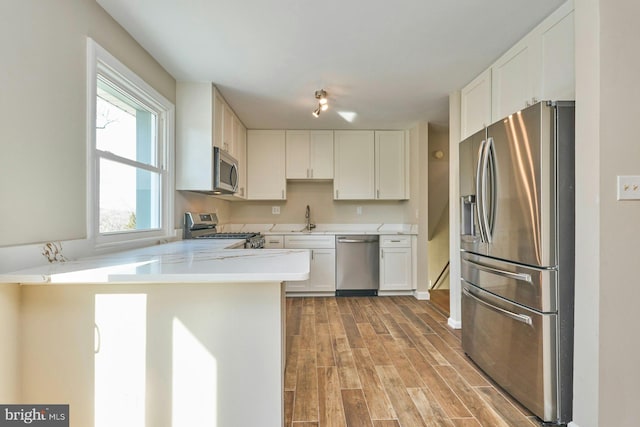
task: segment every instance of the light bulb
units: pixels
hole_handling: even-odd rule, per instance
[[[322,104],[321,102],[320,108],[323,112],[324,111],[328,110],[329,107],[327,103]]]
[[[321,97],[319,100],[319,103],[322,105],[326,105],[328,101],[327,100],[325,97]]]

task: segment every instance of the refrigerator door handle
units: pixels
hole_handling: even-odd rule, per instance
[[[532,279],[531,275],[524,273],[515,273],[498,269],[487,265],[466,259],[461,260],[472,265],[479,270],[511,279],[532,283]]]
[[[483,143],[482,155],[480,158],[480,174],[479,186],[481,190],[481,198],[479,204],[481,207],[481,216],[478,218],[484,233],[484,241],[487,243],[491,243],[492,237],[490,233],[489,222],[487,212],[487,196],[486,192],[487,188],[487,178],[490,159],[490,149],[493,142],[493,138],[489,138]]]
[[[489,192],[491,197],[489,209],[489,213],[487,216],[487,210],[485,207],[485,232],[487,236],[487,240],[490,244],[493,239],[493,232],[495,221],[497,202],[497,192],[496,159],[495,146],[493,137],[488,137],[485,150],[487,154],[487,161],[485,167],[485,174],[487,174],[490,168],[489,185]],[[482,200],[486,200],[485,196]],[[485,181],[487,179],[485,175]]]
[[[484,205],[483,187],[482,182],[483,178],[483,162],[486,144],[486,140],[482,140],[478,153],[478,162],[476,166],[476,210],[478,221],[480,236],[482,242],[486,242],[486,231],[484,227],[484,224],[482,219],[484,215],[483,209]]]
[[[497,312],[503,315],[519,322],[524,323],[530,326],[533,324],[532,318],[529,316],[515,313],[496,306],[480,298],[472,293],[467,289],[463,287],[463,293],[477,302],[492,310]]]

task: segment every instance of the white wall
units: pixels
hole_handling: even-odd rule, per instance
[[[580,427],[598,427],[599,399],[599,391],[598,370],[599,362],[598,339],[599,335],[600,240],[600,81],[599,0],[585,0],[575,2],[576,102],[576,244],[574,355],[574,396],[573,419]]]
[[[600,131],[599,150],[600,225],[599,340],[599,393],[600,405],[598,417],[602,426],[637,426],[639,422],[638,405],[640,398],[640,370],[637,365],[640,352],[640,335],[637,328],[638,301],[640,297],[637,271],[640,235],[640,201],[622,202],[616,200],[616,175],[640,175],[640,144],[638,140],[638,117],[640,110],[636,101],[640,95],[638,80],[640,73],[640,28],[637,21],[640,16],[640,3],[635,0],[621,0],[615,2],[600,0]]]
[[[0,50],[2,54],[0,113],[3,119],[0,129],[0,198],[3,207],[0,211],[0,246],[57,240],[69,240],[86,237],[85,201],[86,125],[86,39],[89,35],[171,101],[175,101],[175,80],[145,51],[93,0],[58,0],[54,2],[24,0],[16,2],[7,1],[0,3],[0,15],[4,17],[0,30]]]
[[[461,102],[460,91],[456,91],[450,94],[449,101],[449,118],[450,122],[449,135],[449,191],[450,245],[450,268],[449,275],[454,279],[450,281],[450,316],[448,322],[450,326],[460,328],[461,326],[461,287],[459,279],[455,279],[461,276],[460,269],[460,235],[459,218],[458,220],[460,206],[459,201],[459,143],[461,139],[460,130],[460,122]]]
[[[428,258],[428,229],[429,195],[428,180],[429,166],[428,162],[429,144],[428,122],[422,121],[415,125],[410,131],[411,139],[418,148],[413,153],[411,157],[417,159],[418,169],[415,173],[418,182],[412,189],[412,197],[416,198],[418,213],[418,230],[419,232],[417,240],[417,290],[419,298],[427,298],[428,286],[428,276],[429,272],[427,260]]]

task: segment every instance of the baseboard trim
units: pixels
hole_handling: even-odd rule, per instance
[[[450,317],[449,319],[448,317],[448,322],[447,322],[450,327],[454,329],[461,329],[462,325],[462,322],[454,319]]]
[[[417,291],[417,289],[414,293],[414,297],[419,300],[430,300],[430,295],[428,291]]]
[[[576,423],[572,421],[568,423],[568,427],[578,427],[580,426]]]

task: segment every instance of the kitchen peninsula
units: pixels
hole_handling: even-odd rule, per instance
[[[284,281],[306,280],[309,275],[309,252],[305,250],[263,250],[223,249],[241,242],[182,241],[135,250],[43,266],[0,275],[0,307],[3,313],[0,337],[11,337],[0,357],[0,400],[7,403],[51,403],[70,404],[70,426],[118,425],[117,420],[132,418],[141,420],[141,425],[174,427],[200,425],[224,426],[231,425],[281,426],[283,417],[283,374],[285,351]]]

